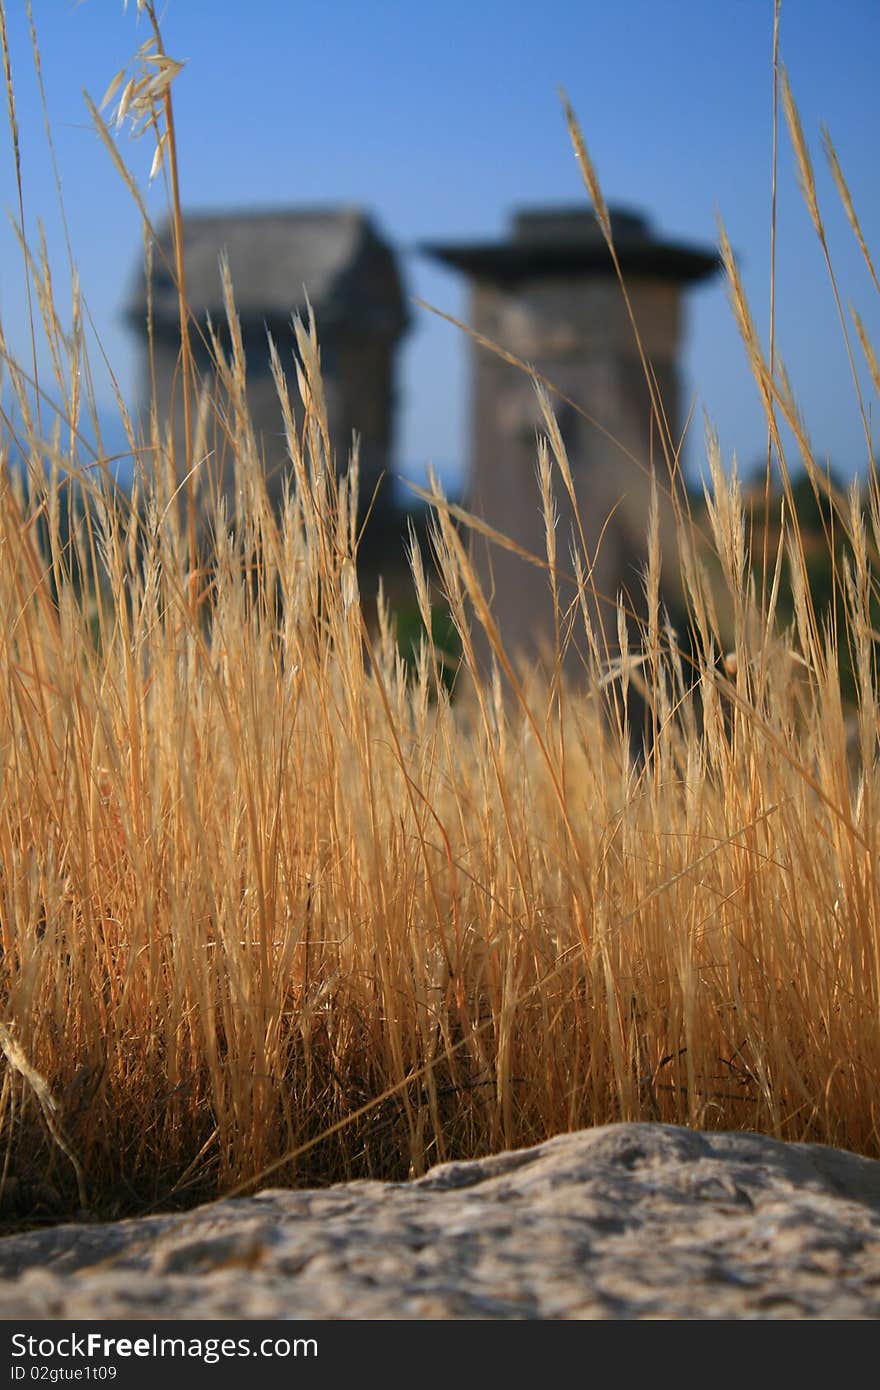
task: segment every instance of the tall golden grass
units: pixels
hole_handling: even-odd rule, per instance
[[[764,1132],[880,1154],[880,935],[875,598],[880,496],[873,472],[865,497],[831,495],[834,524],[850,541],[837,578],[845,600],[845,631],[813,610],[780,422],[788,423],[817,491],[828,491],[785,377],[763,351],[723,227],[720,241],[735,313],[766,411],[770,447],[782,481],[778,549],[755,575],[741,489],[711,437],[704,534],[675,488],[676,451],[667,431],[664,483],[677,501],[681,579],[694,639],[680,646],[661,609],[656,522],[649,538],[644,639],[609,667],[591,615],[590,559],[572,538],[583,678],[540,678],[509,658],[467,550],[467,523],[433,486],[435,569],[462,639],[462,671],[453,700],[437,677],[442,658],[426,637],[410,672],[396,650],[392,617],[380,601],[377,628],[364,624],[357,586],[357,462],[337,477],[324,412],[315,322],[297,323],[299,401],[294,412],[280,361],[275,371],[292,481],[280,512],[269,507],[246,401],[246,369],[229,286],[230,353],[214,341],[214,390],[200,395],[192,365],[171,102],[173,73],[157,28],[120,102],[153,132],[170,177],[183,337],[184,453],[154,409],[145,437],[121,406],[136,474],[130,497],[82,441],[90,377],[78,294],[65,327],[44,253],[25,250],[35,320],[55,367],[51,385],[0,345],[27,473],[10,467],[8,432],[0,481],[0,958],[3,1152],[0,1202],[41,1179],[57,1192],[57,1213],[139,1211],[275,1182],[305,1184],[361,1176],[404,1179],[436,1161],[480,1155],[586,1125],[637,1119]],[[807,146],[785,78],[782,99],[811,214],[834,282]],[[545,511],[572,479],[546,392],[547,445],[540,452]],[[637,685],[651,715],[643,759],[632,760],[622,692]],[[837,670],[845,646],[856,674],[855,749]],[[572,112],[573,144],[610,242],[600,186]],[[413,549],[413,588],[430,634],[431,572]],[[790,565],[796,620],[782,630],[775,609],[784,561]],[[845,209],[870,267],[870,256],[829,137],[825,139]],[[236,470],[232,510],[210,477],[221,450]],[[548,523],[548,584],[568,557]],[[144,203],[95,107],[93,118],[145,214]],[[3,27],[7,93],[15,136],[14,88]],[[858,317],[854,320],[877,387],[876,358]],[[488,669],[473,646],[480,630],[494,658]],[[63,525],[63,496],[75,488],[79,502]]]

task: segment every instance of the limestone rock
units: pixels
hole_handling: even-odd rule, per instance
[[[360,1182],[307,1191],[267,1190],[254,1197],[216,1202],[187,1213],[98,1225],[66,1225],[0,1240],[0,1319],[544,1318],[843,1318],[880,1316],[880,1163],[820,1145],[785,1144],[753,1134],[697,1132],[659,1124],[622,1124],[562,1135],[535,1147],[476,1161],[444,1164],[411,1184]]]

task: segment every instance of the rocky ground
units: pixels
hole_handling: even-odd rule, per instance
[[[823,1146],[786,1144],[753,1134],[696,1132],[665,1125],[624,1123],[560,1136],[533,1148],[476,1161],[442,1165],[409,1185],[362,1182],[309,1191],[267,1190],[254,1197],[216,1202],[188,1213],[99,1225],[66,1225],[0,1240],[0,1319],[549,1318],[843,1318],[880,1316],[880,1163]]]

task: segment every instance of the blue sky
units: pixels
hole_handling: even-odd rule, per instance
[[[719,210],[739,255],[756,319],[765,337],[768,323],[772,0],[542,0],[322,0],[253,0],[248,4],[166,0],[163,25],[167,50],[188,63],[174,89],[185,207],[354,203],[365,205],[400,251],[409,291],[460,317],[468,316],[465,281],[415,253],[421,240],[492,239],[503,233],[512,207],[586,200],[556,94],[563,84],[578,115],[608,199],[642,209],[666,235],[714,245]],[[129,400],[135,396],[135,348],[121,313],[140,250],[138,215],[89,124],[81,89],[99,101],[111,77],[149,33],[131,0],[32,0],[74,251],[94,324]],[[822,121],[831,129],[867,238],[880,261],[880,183],[876,175],[880,112],[880,6],[873,0],[786,0],[782,7],[781,48],[814,158],[843,300],[856,303],[880,351],[880,307],[826,171],[819,138]],[[787,134],[780,130],[776,338],[816,447],[848,476],[865,468],[867,453],[844,346],[818,244],[798,191]],[[456,330],[418,309],[403,354],[396,464],[416,476],[431,461],[454,475],[468,460],[467,343]],[[704,409],[719,432],[725,459],[735,451],[745,472],[763,455],[766,437],[757,397],[720,280],[689,295],[684,385],[698,407],[686,457],[692,472],[702,465]],[[26,220],[31,234],[42,216],[59,285],[64,286],[64,250],[31,55],[24,0],[6,0],[22,149]],[[21,354],[27,351],[20,255],[5,218],[0,228],[0,312],[8,341]],[[145,186],[152,150],[121,135],[120,149]],[[5,207],[15,207],[14,167],[8,138],[0,150],[0,186]],[[158,216],[162,196],[158,179],[149,199]],[[107,401],[110,387],[98,377],[98,392]]]

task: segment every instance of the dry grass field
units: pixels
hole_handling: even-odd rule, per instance
[[[782,497],[763,555],[752,554],[740,487],[709,437],[706,511],[692,519],[677,477],[676,442],[666,437],[655,478],[676,500],[689,641],[671,631],[659,604],[661,558],[653,529],[645,585],[650,613],[638,643],[609,660],[590,616],[590,556],[550,525],[555,497],[573,486],[549,393],[543,394],[547,435],[536,456],[548,519],[547,581],[558,595],[557,667],[567,640],[585,652],[582,680],[544,679],[518,668],[504,649],[468,554],[468,522],[434,489],[435,574],[413,553],[414,590],[430,631],[431,583],[441,586],[461,638],[462,664],[452,697],[436,673],[443,657],[424,641],[413,669],[400,659],[389,612],[365,624],[357,588],[357,464],[336,476],[323,411],[317,324],[299,323],[299,401],[276,372],[294,482],[280,515],[268,506],[245,398],[246,370],[229,286],[232,352],[219,349],[211,394],[194,379],[184,284],[181,389],[186,401],[186,458],[155,411],[146,435],[126,415],[135,489],[124,493],[82,442],[91,406],[81,305],[59,309],[39,246],[28,254],[35,332],[50,344],[53,380],[1,349],[6,401],[15,401],[16,438],[5,423],[0,466],[0,757],[0,1203],[6,1216],[142,1212],[272,1183],[317,1184],[359,1176],[405,1179],[439,1160],[476,1156],[608,1120],[656,1120],[830,1143],[880,1157],[880,785],[874,625],[880,521],[878,484],[827,501],[835,530],[849,541],[835,578],[845,621],[826,622],[812,604],[789,474],[804,465],[820,495],[829,490],[786,382],[761,344],[722,229],[731,302],[766,410],[769,446]],[[180,209],[171,99],[175,68],[157,38],[94,121],[122,168],[111,127],[114,102],[157,138],[179,233]],[[783,74],[782,105],[816,232],[826,245],[809,157]],[[626,691],[637,689],[650,714],[644,756],[632,758]],[[606,207],[573,114],[571,133],[601,223]],[[218,458],[235,460],[235,503],[226,504],[210,481]],[[871,260],[830,141],[826,147],[852,228]],[[858,319],[848,331],[880,390],[878,363]],[[776,604],[783,564],[792,578],[793,619],[780,623]],[[852,666],[855,703],[844,702],[838,670],[842,650]],[[787,459],[780,424],[793,430],[799,457]],[[476,658],[476,635],[495,653],[492,670]],[[603,595],[613,633],[615,596]],[[5,79],[14,118],[14,73]]]

